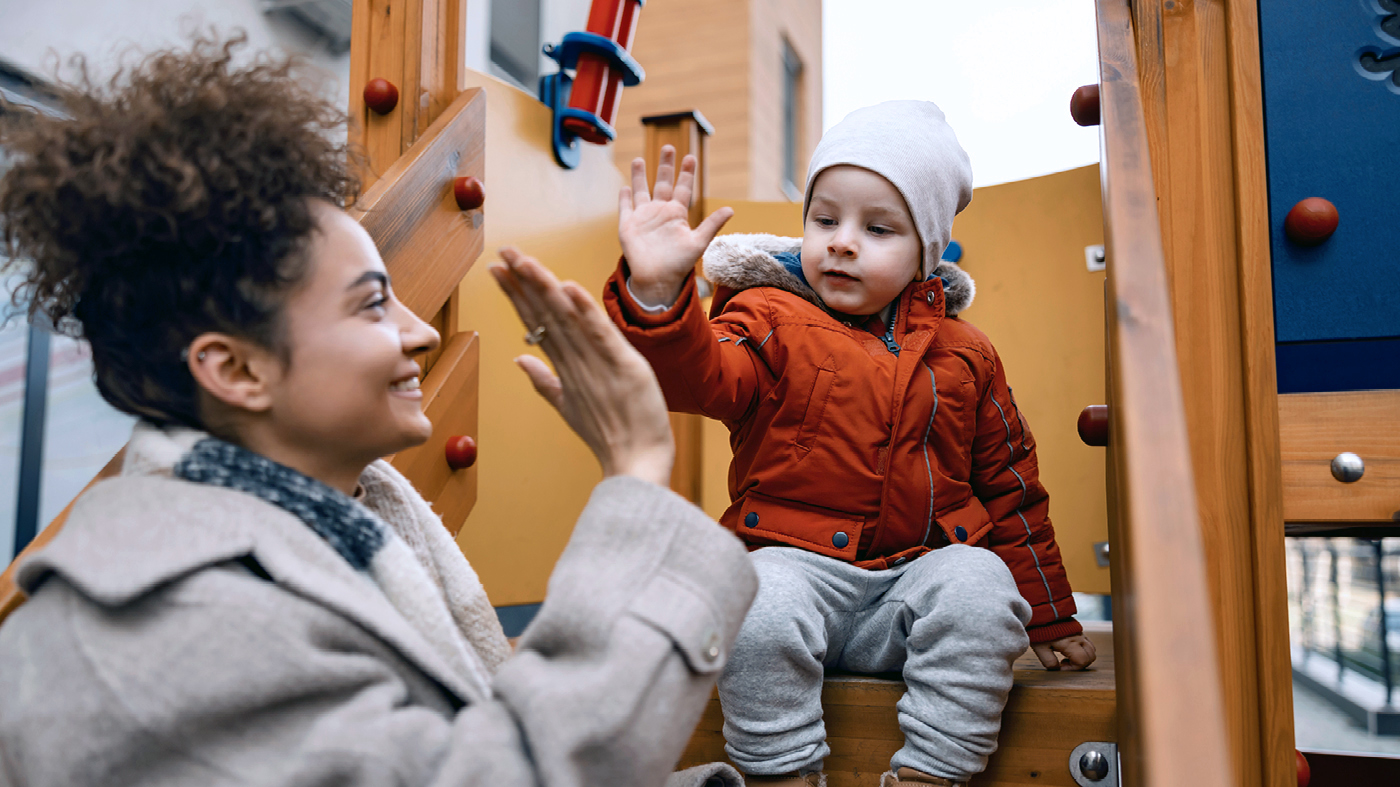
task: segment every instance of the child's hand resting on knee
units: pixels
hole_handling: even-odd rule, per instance
[[[628,285],[635,297],[649,304],[673,304],[687,276],[714,237],[733,214],[733,209],[726,207],[718,209],[693,230],[689,223],[689,211],[695,179],[696,159],[687,155],[681,163],[679,176],[675,177],[675,149],[668,145],[662,148],[653,193],[648,193],[645,161],[639,157],[632,162],[631,186],[621,189],[619,211],[619,236],[629,271]]]
[[[1047,670],[1084,670],[1096,660],[1096,650],[1091,640],[1081,634],[1064,637],[1050,642],[1032,645],[1032,649]],[[1056,653],[1065,655],[1063,662],[1057,657]]]

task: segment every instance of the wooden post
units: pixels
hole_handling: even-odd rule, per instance
[[[349,96],[349,112],[353,122],[352,139],[362,146],[368,158],[363,187],[367,189],[399,158],[457,96],[464,66],[464,0],[354,0],[353,12]],[[383,116],[365,106],[363,89],[374,78],[386,79],[399,90],[398,106]]]
[[[1203,533],[1211,545],[1208,554],[1230,746],[1237,754],[1232,784],[1277,787],[1294,783],[1291,675],[1289,659],[1277,387],[1275,374],[1257,6],[1240,2],[1132,3],[1165,257]]]
[[[675,148],[677,164],[686,155],[694,155],[697,160],[696,179],[692,196],[689,219],[692,227],[696,226],[704,219],[705,151],[707,138],[714,129],[698,110],[643,117],[641,121],[646,130],[645,157],[652,169],[648,174],[649,186],[654,187],[655,169],[662,147],[669,144]],[[703,439],[701,415],[672,413],[671,418],[677,453],[671,484],[674,491],[698,505],[702,502]],[[698,283],[702,284],[701,295],[706,298],[709,293],[708,283],[697,269]]]

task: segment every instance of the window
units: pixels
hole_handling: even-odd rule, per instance
[[[541,35],[541,0],[491,0],[489,57],[495,74],[512,80],[532,94],[536,89],[539,77],[542,44]]]
[[[782,79],[782,109],[783,113],[782,160],[783,164],[782,185],[784,191],[790,199],[799,199],[802,195],[798,173],[800,108],[801,102],[802,63],[788,41],[784,40],[782,55],[783,60]]]

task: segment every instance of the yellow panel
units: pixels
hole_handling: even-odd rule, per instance
[[[977,281],[978,297],[964,317],[989,335],[1004,360],[1017,400],[1037,438],[1042,478],[1051,495],[1051,515],[1072,586],[1078,592],[1109,593],[1109,572],[1094,561],[1092,543],[1107,540],[1104,449],[1085,446],[1077,436],[1076,420],[1083,406],[1105,402],[1103,335],[1104,331],[1103,291],[1105,274],[1087,272],[1083,247],[1102,243],[1102,216],[1097,165],[1043,177],[977,189],[971,205],[955,222],[953,235],[964,247],[963,267]],[[765,232],[793,236],[801,235],[801,203],[772,203],[707,200],[707,211],[727,203],[737,211],[724,232]],[[717,518],[728,505],[727,477],[729,457],[727,431],[716,422],[706,422],[702,501],[706,511]]]
[[[485,270],[500,246],[513,243],[544,262],[564,278],[575,279],[597,294],[620,254],[616,236],[618,190],[622,184],[610,149],[585,145],[579,168],[565,171],[554,162],[549,144],[550,114],[534,97],[489,76],[468,70],[464,87],[483,87],[486,93],[485,255],[462,282],[460,329],[480,332],[480,418],[477,504],[458,535],[458,542],[480,576],[493,603],[501,606],[542,601],[548,576],[567,541],[575,519],[601,475],[595,460],[550,406],[538,397],[511,359],[532,349],[522,343],[523,330],[510,305]]]

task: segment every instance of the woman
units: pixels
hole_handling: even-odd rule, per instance
[[[229,784],[659,785],[673,766],[711,690],[756,585],[743,548],[702,513],[664,488],[674,454],[664,406],[650,370],[576,284],[561,284],[539,264],[509,249],[492,271],[556,367],[522,358],[526,374],[595,452],[605,472],[561,557],[537,619],[511,654],[478,581],[421,496],[380,457],[420,443],[429,435],[414,356],[435,348],[439,336],[398,301],[372,240],[338,207],[357,190],[343,146],[328,141],[338,113],[294,84],[286,64],[231,65],[236,42],[197,41],[191,53],[159,52],[102,89],[85,82],[62,91],[67,119],[5,115],[0,140],[16,161],[0,186],[0,226],[10,258],[30,261],[23,273],[33,309],[91,341],[97,388],[114,407],[139,417],[120,477],[95,486],[77,502],[63,531],[16,574],[31,599],[0,628],[0,785]],[[672,783],[703,783],[712,770],[679,775]]]

